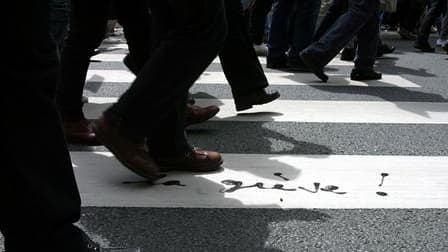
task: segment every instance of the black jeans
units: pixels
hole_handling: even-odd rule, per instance
[[[358,41],[358,47],[357,56],[355,60],[355,68],[363,70],[372,68],[376,59],[376,55],[379,31],[379,20],[378,16],[379,4],[379,0],[359,0],[361,1],[348,0],[348,9],[336,18],[331,18],[335,20],[312,45],[306,49],[316,58],[314,59],[323,66],[329,63],[352,38],[357,35]],[[344,0],[333,1],[333,5],[340,5],[331,7],[335,10],[344,7]],[[333,12],[328,15],[334,15]]]
[[[436,19],[440,17],[442,13],[446,10],[447,6],[447,0],[429,0],[429,7],[427,12],[422,21],[418,30],[417,37],[417,43],[422,44],[427,44],[430,34],[431,30],[431,26],[435,23]]]
[[[227,80],[231,87],[234,98],[237,99],[242,96],[262,89],[268,86],[268,82],[265,76],[264,72],[253,47],[248,32],[247,21],[246,23],[240,0],[225,0],[225,5],[228,28],[228,35],[223,48],[219,54],[222,67]]]
[[[398,0],[397,13],[399,20],[400,24],[400,28],[403,28],[409,31],[413,32],[415,31],[417,27],[416,27],[422,13],[423,13],[425,6],[427,0]]]
[[[223,46],[227,35],[227,27],[223,0],[212,1],[204,0],[185,1],[181,0],[151,0],[150,5],[154,27],[155,46],[150,58],[139,73],[129,89],[120,97],[119,101],[104,113],[106,120],[120,128],[126,133],[139,137],[148,137],[148,145],[153,154],[158,156],[171,155],[175,152],[184,153],[186,148],[189,148],[184,132],[185,98],[189,89],[216,56]]]
[[[59,88],[57,100],[62,114],[63,120],[72,121],[76,121],[83,118],[81,97],[84,89],[86,76],[89,65],[90,59],[94,51],[101,43],[105,34],[109,12],[110,0],[97,0],[93,1],[75,0],[71,0],[70,27],[61,58],[62,78]],[[146,0],[135,0],[131,1],[121,0],[114,0],[115,5],[119,22],[123,27],[132,60],[134,64],[140,67],[145,64],[150,52],[151,34],[150,27],[151,25]]]
[[[3,109],[1,128],[2,132],[8,132],[2,137],[1,149],[4,164],[0,167],[0,196],[2,203],[0,210],[0,229],[5,238],[5,247],[7,251],[79,251],[84,234],[72,224],[80,219],[80,199],[72,168],[70,157],[65,142],[57,110],[54,101],[54,92],[57,82],[59,70],[59,57],[57,47],[67,21],[66,11],[67,5],[64,0],[34,0],[25,4],[21,2],[10,2],[12,6],[8,8],[9,18],[4,28],[6,45],[8,49],[5,54],[7,62],[5,80],[0,102]]]
[[[441,29],[440,34],[440,38],[443,40],[448,40],[448,0],[447,1],[445,13],[445,15],[442,21]]]
[[[275,58],[280,59],[286,57],[286,53],[289,49],[288,58],[293,59],[298,58],[300,51],[304,49],[311,44],[320,8],[321,2],[320,0],[279,0],[274,3],[273,14],[269,40],[269,58]]]
[[[265,35],[266,19],[267,15],[272,8],[272,5],[274,0],[257,0],[254,5],[250,19],[250,32],[251,38],[253,43],[258,45],[263,43],[264,33]]]

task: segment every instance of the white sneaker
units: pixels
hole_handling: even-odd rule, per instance
[[[253,46],[255,51],[258,56],[267,56],[268,52],[268,48],[266,44],[263,43],[259,45],[254,44]]]

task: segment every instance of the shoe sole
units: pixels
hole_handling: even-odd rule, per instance
[[[367,81],[374,80],[378,80],[382,79],[382,76],[378,77],[380,78],[364,78],[350,77],[351,80],[356,81]]]

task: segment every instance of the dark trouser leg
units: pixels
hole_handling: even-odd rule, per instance
[[[52,8],[64,8],[64,5],[55,5],[56,1],[34,1],[30,4],[13,3],[13,7],[7,10],[12,14],[4,29],[6,42],[9,49],[5,56],[8,63],[5,88],[1,95],[0,104],[3,108],[2,131],[7,133],[2,140],[2,152],[6,162],[0,169],[0,196],[2,203],[0,210],[0,228],[5,238],[6,251],[78,251],[81,244],[82,232],[72,225],[80,218],[80,199],[71,164],[54,101],[54,95],[52,91],[56,87],[59,60],[56,46],[60,42],[53,39],[57,37],[49,32],[60,29],[50,27],[51,13]]]
[[[347,1],[349,0],[333,0],[333,1],[330,6],[327,13],[322,20],[314,34],[313,39],[314,41],[318,41],[328,30],[336,21],[340,16],[346,12],[348,6]]]
[[[301,51],[311,44],[313,37],[320,8],[321,2],[320,0],[302,0],[304,1],[299,1],[296,12],[294,20],[294,24],[293,37],[291,49],[289,53],[289,57],[297,58],[300,52]]]
[[[417,39],[417,43],[422,44],[427,44],[428,42],[429,37],[431,29],[431,27],[435,22],[435,21],[443,12],[445,8],[446,2],[446,0],[430,0],[430,3],[428,11],[424,17],[422,22],[418,30]]]
[[[448,0],[446,0],[445,3],[445,15],[443,19],[441,28],[440,37],[443,40],[447,40],[448,38]]]
[[[272,7],[273,0],[257,0],[254,5],[254,7],[251,18],[251,22],[250,31],[252,42],[257,45],[262,44],[265,31],[266,21],[266,17]]]
[[[424,9],[426,4],[426,0],[398,0],[397,14],[399,15],[400,27],[412,32],[414,32],[416,28],[416,26],[421,14]]]
[[[130,58],[131,57],[133,66],[137,69],[141,69],[149,58],[152,46],[151,42],[152,38],[151,19],[146,1],[147,0],[135,0],[131,1],[123,0],[114,0],[117,8],[118,21],[123,27],[125,37],[128,45]]]
[[[94,51],[100,44],[104,38],[108,16],[108,6],[109,0],[88,1],[80,0],[72,0],[71,5],[70,26],[67,38],[61,56],[61,72],[62,76],[57,99],[63,120],[72,121],[76,121],[84,118],[82,110],[83,105],[81,100],[90,59]]]
[[[247,27],[245,23],[240,0],[225,0],[226,15],[228,24],[228,35],[223,48],[219,54],[224,73],[232,89],[232,92],[235,97],[248,94],[252,92],[260,90],[268,86],[268,83],[251,43],[250,39],[247,33]]]
[[[191,148],[187,140],[185,130],[185,113],[186,105],[185,100],[180,100],[175,104],[169,107],[168,115],[163,118],[160,124],[156,125],[152,131],[148,133],[147,144],[153,157],[169,157],[183,155]]]
[[[332,60],[339,52],[359,31],[370,19],[373,15],[377,18],[376,14],[379,7],[379,1],[361,0],[363,1],[350,1],[348,11],[338,18],[334,24],[329,29],[321,38],[306,49],[314,58],[316,62],[323,66]]]
[[[162,33],[155,36],[160,39],[149,60],[140,72],[130,88],[125,92],[118,102],[105,112],[106,120],[127,132],[131,132],[137,136],[142,137],[154,134],[156,129],[166,129],[165,120],[173,110],[173,105],[185,100],[189,88],[216,56],[222,47],[225,40],[227,31],[223,1],[196,0],[187,2],[182,0],[153,0],[150,5],[153,20],[156,28],[155,33]],[[169,122],[178,127],[185,127],[178,117],[176,122]],[[156,27],[161,23],[167,25],[165,30]]]
[[[362,28],[359,31],[357,35],[358,48],[357,52],[357,56],[355,59],[355,69],[362,70],[372,70],[377,56],[377,52],[379,37],[379,19],[378,14],[374,14],[376,15],[372,15]]]
[[[292,10],[293,2],[292,0],[277,0],[274,4],[273,11],[272,22],[270,30],[269,43],[269,52],[268,57],[273,60],[277,59],[281,60],[286,58],[286,53],[289,48],[288,30],[289,24],[288,26],[289,19],[291,15]]]

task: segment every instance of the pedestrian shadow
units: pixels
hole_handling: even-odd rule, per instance
[[[375,96],[387,101],[394,103],[398,108],[427,118],[431,118],[431,113],[440,112],[444,113],[448,112],[448,106],[442,107],[437,103],[444,103],[448,102],[448,99],[439,94],[430,93],[426,92],[398,87],[371,88],[361,87],[337,87],[317,86],[313,86],[313,88],[326,92],[337,93],[343,93],[353,95],[364,95]],[[421,102],[426,102],[426,104],[419,103]]]
[[[330,216],[317,210],[305,209],[284,210],[264,209],[224,209],[156,208],[120,208],[112,210],[108,208],[89,208],[82,208],[81,224],[91,233],[101,235],[103,239],[107,239],[111,247],[139,247],[144,251],[220,251],[275,252],[288,251],[275,246],[282,245],[276,239],[276,226],[280,223],[288,222],[297,227],[308,227],[310,222],[322,223],[331,218]],[[289,242],[294,245],[295,249],[305,251],[314,244],[305,233],[296,232],[284,236],[283,242]],[[303,241],[307,241],[305,246]]]
[[[437,75],[429,73],[428,69],[422,68],[415,69],[401,66],[398,66],[397,63],[398,57],[389,57],[386,59],[384,58],[377,61],[376,66],[376,70],[384,74],[403,75],[411,75],[421,77],[437,77]]]
[[[309,73],[299,75],[287,76],[283,77],[292,81],[300,83],[304,86],[321,87],[319,86],[328,87],[397,87],[397,83],[396,85],[395,82],[404,80],[404,85],[419,87],[420,86],[403,78],[399,76],[395,75],[388,74],[383,76],[383,79],[378,80],[362,81],[354,81],[350,79],[350,74],[341,73],[337,74],[328,74],[329,80],[325,83],[320,80],[314,75]]]
[[[238,113],[234,116],[226,117],[226,120],[212,121],[187,127],[187,133],[191,142],[193,145],[203,147],[225,153],[259,154],[259,153],[276,155],[295,154],[309,155],[314,158],[324,158],[328,155],[332,154],[332,150],[327,146],[299,140],[263,126],[268,122],[275,121],[274,117],[282,114],[280,113],[273,113],[268,111],[252,113],[248,110],[243,113]],[[294,168],[286,166],[277,161],[270,160],[266,160],[263,166],[268,167],[273,171],[275,170],[293,178],[297,178]],[[266,174],[264,170],[251,169],[251,172],[260,177],[272,177],[272,174]],[[208,95],[207,98],[215,105],[223,104],[215,97]],[[200,97],[206,97],[202,93]],[[245,118],[240,121],[237,118]]]

